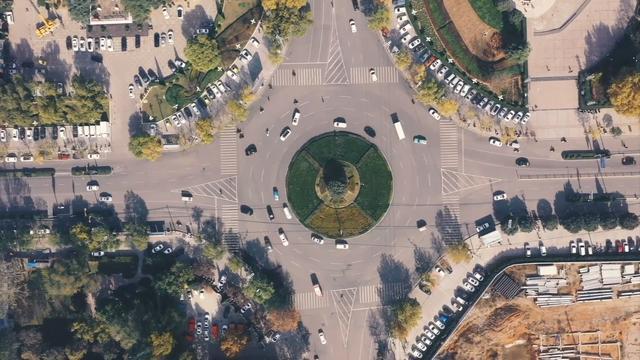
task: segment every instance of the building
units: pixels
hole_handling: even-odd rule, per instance
[[[89,24],[94,26],[97,25],[110,25],[129,24],[133,23],[133,18],[124,8],[122,4],[116,0],[98,0],[90,9],[89,20]]]

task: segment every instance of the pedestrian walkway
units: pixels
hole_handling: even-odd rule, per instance
[[[330,303],[330,298],[325,296],[321,297],[316,295],[315,292],[306,292],[302,293],[296,293],[293,297],[293,301],[294,307],[298,310],[309,310],[316,309],[325,308],[329,307]]]
[[[220,154],[221,164],[220,169],[222,175],[237,175],[238,171],[237,162],[237,140],[238,136],[235,126],[226,126],[220,133]]]
[[[282,67],[275,71],[271,82],[272,86],[316,86],[323,85],[322,74],[322,68],[301,68],[297,69],[289,68],[282,68]]]
[[[458,171],[460,161],[459,136],[460,130],[456,123],[450,120],[442,120],[439,122],[440,134],[440,150],[441,168],[452,169],[450,170]]]
[[[383,303],[383,304],[403,298],[410,292],[411,288],[410,284],[404,283],[390,283],[382,285],[373,285],[363,286],[359,288],[359,301],[361,304],[376,303]]]
[[[326,295],[321,297],[312,292],[296,293],[292,300],[294,305],[297,310],[309,310],[326,308],[331,305],[331,301],[335,301],[334,306],[342,308],[353,308],[355,304],[366,306],[376,306],[380,304],[384,304],[404,298],[411,290],[411,285],[406,283],[390,283],[384,284],[367,285],[358,287],[343,289],[329,290],[333,297],[338,296],[332,300]]]
[[[399,73],[395,67],[391,66],[385,66],[381,67],[375,67],[377,81],[374,82],[370,73],[370,67],[358,67],[350,68],[350,80],[351,84],[397,83],[399,80]]]
[[[236,202],[228,203],[224,202],[222,206],[220,217],[224,231],[222,238],[222,241],[226,248],[231,252],[235,252],[239,250],[241,246],[238,226],[239,226],[238,217],[238,205]]]

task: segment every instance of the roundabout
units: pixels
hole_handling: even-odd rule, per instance
[[[346,238],[360,235],[372,229],[385,215],[389,207],[393,191],[391,171],[381,151],[372,143],[360,136],[349,132],[331,132],[316,136],[303,145],[293,157],[289,166],[286,178],[287,197],[294,213],[301,223],[313,232],[332,238]]]

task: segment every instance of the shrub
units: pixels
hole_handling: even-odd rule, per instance
[[[557,229],[558,227],[559,222],[558,217],[557,215],[551,215],[542,219],[543,225],[546,231],[547,230],[552,231]]]
[[[531,217],[527,215],[518,218],[518,225],[521,231],[527,233],[529,233],[533,231],[533,221]]]
[[[632,213],[625,213],[619,217],[620,225],[623,229],[628,230],[632,230],[638,227],[639,223],[639,219],[637,214]]]

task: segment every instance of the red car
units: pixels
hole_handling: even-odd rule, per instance
[[[193,335],[195,332],[196,323],[194,318],[192,317],[190,317],[188,323],[188,333],[191,335]]]
[[[619,240],[617,240],[615,241],[617,250],[618,253],[622,253],[624,252],[624,248],[623,243]]]
[[[217,324],[213,324],[211,328],[211,334],[214,339],[217,340],[219,339],[220,333],[219,327]]]

